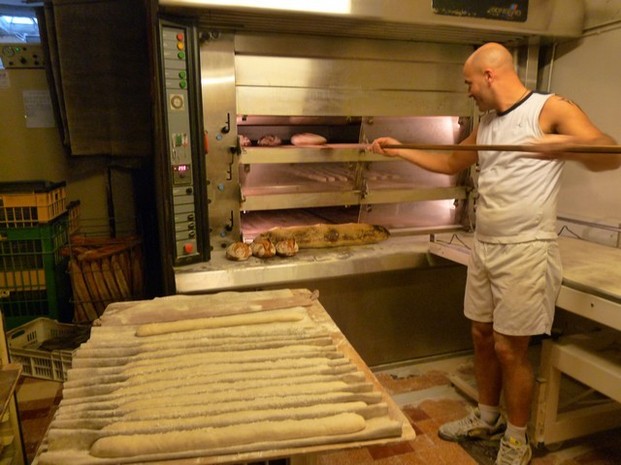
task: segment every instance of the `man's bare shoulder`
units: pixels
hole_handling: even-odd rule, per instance
[[[564,111],[577,110],[582,112],[582,109],[574,101],[567,97],[556,94],[552,94],[545,104],[544,110],[546,107],[561,111],[566,110]]]
[[[546,101],[540,115],[539,119],[540,125],[544,133],[551,134],[563,134],[567,131],[566,127],[569,121],[579,122],[589,121],[583,110],[572,100],[566,97],[554,94]]]

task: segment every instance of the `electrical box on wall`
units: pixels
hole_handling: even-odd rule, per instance
[[[45,62],[42,48],[40,44],[32,44],[16,43],[14,44],[2,44],[0,51],[0,58],[2,62],[1,67],[8,69],[11,68],[23,68],[27,69],[38,68],[45,68]]]

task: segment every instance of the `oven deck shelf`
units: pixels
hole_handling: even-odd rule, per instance
[[[432,266],[438,259],[428,254],[428,235],[412,235],[414,236],[392,237],[382,243],[352,247],[342,247],[330,249],[302,249],[296,256],[287,258],[275,257],[266,260],[253,257],[243,262],[235,262],[226,259],[224,250],[213,250],[210,261],[175,268],[175,278],[177,293],[188,294],[283,284],[290,284],[308,280],[357,275],[358,274],[426,267]]]

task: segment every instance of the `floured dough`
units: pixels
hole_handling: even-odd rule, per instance
[[[362,414],[363,409],[367,408],[367,404],[360,401],[317,405],[279,409],[275,409],[229,412],[215,415],[188,416],[181,422],[176,418],[151,420],[123,421],[112,423],[104,427],[101,431],[107,434],[124,434],[149,433],[163,431],[173,431],[183,429],[191,429],[209,427],[218,427],[262,421],[274,421],[315,418],[349,412]]]
[[[257,324],[268,324],[280,322],[292,322],[301,321],[305,316],[305,312],[287,310],[285,311],[276,311],[260,313],[234,315],[221,317],[216,317],[182,320],[173,322],[145,324],[138,327],[136,331],[136,336],[143,337],[178,332],[192,331],[202,329],[235,326],[241,326]]]
[[[355,433],[365,429],[366,423],[363,417],[354,413],[344,413],[333,416],[315,419],[260,422],[219,428],[209,428],[153,434],[145,434],[121,436],[111,436],[98,439],[90,448],[90,454],[95,457],[114,458],[167,453],[178,453],[190,450],[206,450],[258,442],[271,441],[275,442],[299,438],[330,436]]]
[[[193,404],[227,402],[241,400],[249,400],[280,395],[287,396],[341,392],[355,392],[357,385],[350,385],[342,381],[332,381],[330,382],[310,383],[303,385],[290,385],[285,388],[281,386],[272,386],[215,392],[211,392],[207,389],[202,390],[198,388],[190,389],[182,388],[176,391],[176,397],[171,399],[170,394],[162,395],[145,395],[139,399],[126,402],[121,401],[122,408],[128,411],[136,409],[147,408],[153,405],[154,400],[161,403],[166,402],[169,406]]]

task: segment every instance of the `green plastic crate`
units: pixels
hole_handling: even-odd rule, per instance
[[[48,317],[54,319],[66,320],[70,312],[70,284],[67,269],[68,258],[62,255],[62,249],[68,244],[68,214],[64,215],[50,222],[29,228],[0,228],[0,307],[4,315],[7,329],[13,328],[39,317]]]

